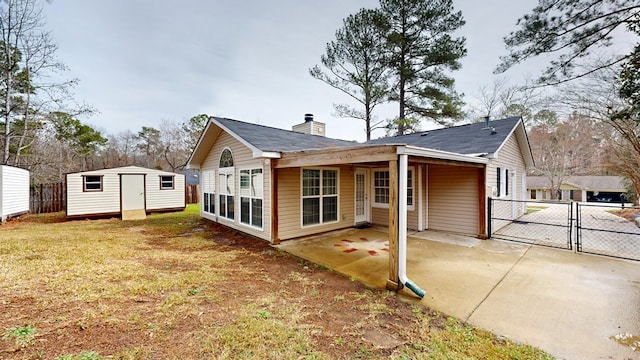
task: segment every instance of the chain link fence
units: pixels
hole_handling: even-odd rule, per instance
[[[570,250],[587,253],[640,261],[640,207],[630,207],[623,204],[583,203],[532,202],[497,199],[489,199],[489,237],[498,239]],[[526,211],[520,216],[513,210],[526,206]]]
[[[640,217],[640,207],[629,207],[622,204],[601,204],[577,203],[577,225],[576,248],[578,252],[597,254],[626,259],[640,260]]]
[[[532,203],[524,201],[496,199],[489,199],[490,209],[490,237],[504,240],[572,250],[572,238],[574,233],[573,208],[570,203],[562,203],[540,202]],[[516,210],[524,206],[524,212],[519,216]]]

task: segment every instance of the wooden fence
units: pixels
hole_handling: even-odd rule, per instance
[[[65,188],[65,183],[59,182],[61,183],[55,183],[32,185],[30,189],[30,213],[35,214],[55,212],[63,211],[66,209]]]
[[[188,204],[194,204],[199,203],[199,185],[185,185],[185,203]]]
[[[55,183],[32,185],[30,189],[30,213],[35,214],[57,212],[66,210],[66,184],[62,182],[58,183]],[[185,185],[185,203],[190,204],[199,203],[199,185]]]

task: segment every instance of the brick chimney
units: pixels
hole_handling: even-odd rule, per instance
[[[320,122],[314,121],[314,117],[313,114],[308,113],[304,115],[304,122],[300,124],[294,125],[292,128],[293,131],[296,132],[314,135],[325,136],[325,124]]]

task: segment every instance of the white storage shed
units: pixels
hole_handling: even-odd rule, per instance
[[[122,167],[72,173],[66,174],[66,217],[71,218],[102,217],[109,216],[121,216],[123,220],[142,219],[150,212],[181,211],[185,209],[185,175],[135,166]]]
[[[30,175],[29,171],[24,169],[5,165],[0,165],[0,222],[4,222],[8,218],[18,216],[29,212],[29,193]]]

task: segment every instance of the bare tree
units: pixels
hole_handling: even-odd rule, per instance
[[[40,0],[2,0],[0,4],[0,103],[3,132],[2,137],[2,150],[0,162],[4,164],[12,163],[16,165],[21,163],[21,154],[33,144],[37,130],[43,126],[45,113],[59,110],[66,111],[72,100],[71,88],[77,83],[76,79],[50,82],[52,78],[60,78],[50,76],[53,72],[60,74],[68,69],[56,56],[57,46],[53,43],[50,33],[45,30],[45,24]],[[66,112],[74,114],[94,111],[88,107],[73,105],[74,109]]]
[[[174,121],[165,120],[161,122],[159,128],[161,136],[160,140],[164,149],[163,156],[169,171],[173,172],[184,169],[185,166],[191,152],[190,145],[190,141],[192,138],[190,134],[186,134],[181,124]]]
[[[475,97],[475,105],[470,108],[468,115],[471,119],[476,120],[486,116],[494,117],[503,117],[518,116],[522,117],[526,127],[532,126],[536,118],[537,113],[544,110],[549,105],[545,95],[539,89],[532,87],[529,78],[522,84],[515,84],[509,83],[508,79],[504,77],[495,77],[492,83],[479,88],[478,93]]]
[[[579,115],[573,115],[562,121],[551,115],[531,128],[529,132],[529,137],[532,151],[536,165],[535,174],[544,176],[550,181],[553,199],[558,199],[561,184],[569,177],[576,175],[586,175],[601,174],[605,165],[602,159],[603,149],[602,145],[603,141],[602,132],[598,129],[602,124]]]

